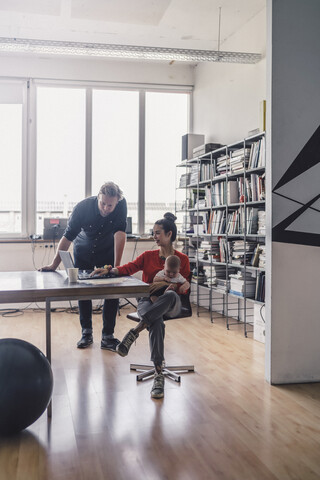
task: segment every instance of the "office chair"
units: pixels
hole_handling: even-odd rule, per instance
[[[185,373],[194,372],[194,365],[173,365],[175,366],[164,365],[162,371],[165,376],[178,383],[182,382],[179,373]],[[155,369],[153,365],[137,364],[130,364],[130,370],[141,372],[136,376],[137,381],[142,381],[149,378],[153,377],[155,373]],[[192,316],[192,310],[190,302],[190,292],[186,295],[182,295],[181,298],[182,307],[180,315],[176,317],[171,318],[167,318],[167,320],[171,320],[179,318],[183,318]],[[134,321],[139,322],[140,320],[137,312],[133,312],[135,313],[128,314],[127,318]]]

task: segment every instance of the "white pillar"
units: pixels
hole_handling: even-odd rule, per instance
[[[268,93],[267,97],[268,185],[268,222],[272,230],[272,240],[268,238],[267,264],[268,262],[266,298],[267,311],[266,318],[266,379],[273,384],[320,381],[320,194],[320,0],[268,0],[267,59]]]

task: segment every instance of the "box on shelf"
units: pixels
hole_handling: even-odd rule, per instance
[[[203,144],[194,148],[193,149],[193,158],[215,150],[220,148],[222,145],[218,143],[209,143],[207,144]]]
[[[253,135],[258,135],[260,132],[260,128],[257,128],[253,129],[249,131],[248,132],[248,137],[255,136]]]
[[[261,310],[265,313],[265,309],[263,305],[254,304],[254,329],[253,336],[254,340],[258,341],[262,343],[265,343],[265,322],[261,315]]]
[[[182,136],[182,161],[185,160],[192,159],[193,157],[193,149],[199,146],[200,145],[204,144],[205,140],[205,136],[201,134],[189,134],[191,133]]]

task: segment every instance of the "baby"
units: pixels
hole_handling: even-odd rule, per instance
[[[166,258],[165,262],[164,269],[156,274],[150,287],[150,291],[151,295],[150,298],[153,302],[161,295],[167,290],[172,290],[176,291],[181,286],[177,285],[187,284],[189,289],[190,285],[189,282],[179,273],[180,267],[180,260],[178,256],[174,255],[171,255]]]

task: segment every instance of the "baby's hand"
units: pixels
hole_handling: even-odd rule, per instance
[[[179,289],[179,293],[182,294],[186,293],[190,287],[190,283],[187,281],[185,282],[181,285],[180,285]]]
[[[177,289],[178,284],[174,284],[172,283],[167,287],[166,291],[173,290],[171,291],[176,291]]]

